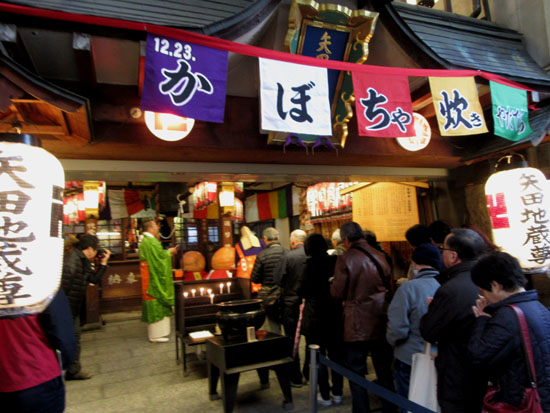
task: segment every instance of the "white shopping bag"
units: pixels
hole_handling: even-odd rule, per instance
[[[434,362],[430,354],[431,347],[430,343],[426,343],[424,353],[413,353],[409,393],[409,400],[410,400],[436,412],[441,412],[437,400],[437,375]]]

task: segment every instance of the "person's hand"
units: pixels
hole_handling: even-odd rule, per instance
[[[482,296],[478,296],[480,297],[476,300],[476,305],[472,307],[475,316],[477,317],[484,316],[491,317],[491,315],[485,312],[484,311],[484,310],[488,303],[486,298]]]
[[[433,301],[433,297],[427,297],[426,300],[427,305],[429,306],[432,301]]]
[[[172,256],[177,254],[177,250],[178,251],[176,247],[170,247],[172,248],[168,248],[168,250]]]
[[[101,259],[100,264],[103,265],[107,265],[109,259],[111,255],[112,254],[110,250],[106,249],[104,249],[104,255]]]

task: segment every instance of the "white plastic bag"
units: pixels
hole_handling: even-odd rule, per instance
[[[431,347],[430,343],[426,343],[424,353],[413,353],[409,393],[409,400],[410,400],[436,412],[441,412],[437,400],[437,375],[434,362],[430,354]]]

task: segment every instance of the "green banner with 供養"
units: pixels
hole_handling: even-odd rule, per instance
[[[532,130],[529,124],[528,116],[527,97],[527,91],[503,85],[490,80],[491,95],[494,126],[494,134],[512,141],[518,141],[532,134]]]

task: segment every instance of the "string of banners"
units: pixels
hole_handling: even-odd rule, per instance
[[[428,76],[440,133],[443,137],[488,133],[473,74],[490,78],[494,134],[512,141],[518,141],[532,133],[528,118],[527,88],[496,75],[477,71],[386,68],[386,73],[375,65],[370,72],[368,65],[351,64],[359,136],[386,138],[415,136],[414,119],[408,76]],[[144,84],[141,105],[143,110],[173,114],[210,122],[223,123],[227,74],[228,51],[149,33],[147,39]],[[260,76],[261,130],[327,136],[332,135],[331,113],[329,96],[328,67],[336,62],[327,63],[327,67],[320,67],[318,58],[315,66],[262,57],[258,57]]]
[[[351,71],[356,103],[356,113],[359,135],[377,137],[406,137],[414,135],[412,108],[407,80],[409,76],[428,77],[440,131],[442,136],[467,135],[485,133],[487,128],[480,105],[474,78],[478,76],[490,80],[494,134],[513,141],[518,141],[532,133],[528,122],[527,93],[531,89],[496,74],[475,70],[418,69],[385,67],[322,59],[266,49],[212,37],[175,28],[96,16],[76,14],[0,2],[0,11],[32,16],[148,33],[146,51],[146,66],[141,108],[150,111],[173,114],[205,121],[222,123],[224,115],[228,52],[260,58],[262,129],[292,133],[299,133],[305,129],[310,135],[331,135],[327,80],[327,69]]]

